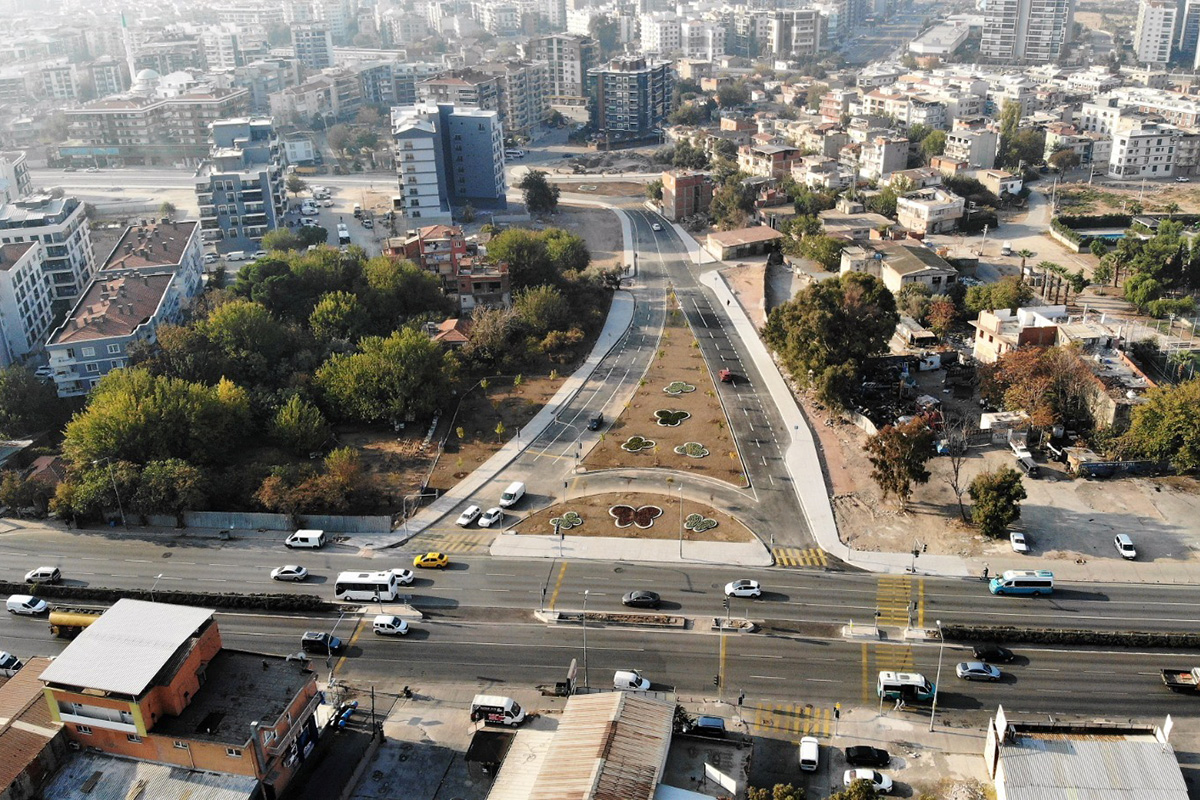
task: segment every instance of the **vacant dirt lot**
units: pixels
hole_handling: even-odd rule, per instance
[[[580,177],[550,176],[550,180],[560,187],[564,192],[611,197],[640,197],[645,195],[645,185],[632,181],[589,181],[586,176]]]
[[[606,209],[579,207],[572,207],[565,204],[560,205],[552,224],[583,237],[586,241],[592,257],[592,269],[604,269],[623,264],[624,248],[621,226],[616,214]]]
[[[1192,189],[1188,184],[1164,183],[1147,184],[1144,190],[1138,185],[1129,188],[1074,183],[1060,185],[1057,192],[1057,199],[1063,214],[1072,216],[1122,213],[1124,203],[1139,202],[1146,213],[1168,213],[1167,204],[1176,203],[1181,213],[1200,213],[1200,188]]]
[[[740,486],[745,486],[744,470],[729,432],[724,412],[717,398],[715,385],[701,355],[694,337],[677,309],[670,311],[659,349],[636,394],[617,420],[583,461],[584,468],[648,467],[672,469],[709,476]]]
[[[641,493],[608,493],[573,499],[537,512],[524,519],[512,529],[518,534],[535,535],[553,534],[554,528],[549,520],[574,512],[582,522],[566,531],[569,536],[602,536],[622,538],[661,539],[679,539],[681,528],[680,505],[676,497],[673,502],[669,496]],[[683,540],[688,541],[751,542],[755,538],[743,525],[720,511],[691,504],[685,500],[682,512],[685,523],[690,515],[701,515],[700,520],[692,519],[693,527],[709,529],[699,531],[683,528]],[[633,509],[642,509],[642,523],[650,526],[642,529],[636,522],[620,528],[610,510],[614,506],[627,506]],[[657,515],[653,509],[659,509],[662,513]],[[710,528],[713,520],[718,524]]]

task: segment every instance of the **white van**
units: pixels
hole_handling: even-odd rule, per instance
[[[318,549],[324,546],[328,541],[324,530],[298,530],[285,540],[285,546],[290,549],[299,548]]]
[[[476,722],[481,721],[490,724],[516,726],[525,720],[526,716],[525,710],[511,698],[503,696],[476,695],[472,701],[471,710],[471,720]]]
[[[61,582],[62,578],[61,572],[58,567],[48,566],[43,566],[27,572],[24,578],[24,583],[42,583],[55,584]]]
[[[801,739],[799,749],[799,766],[802,771],[814,772],[817,771],[819,764],[819,743],[817,738],[810,736],[806,736]]]
[[[619,670],[615,672],[613,683],[615,689],[622,690],[647,691],[651,687],[651,682],[645,678],[636,670]]]
[[[1001,247],[1001,255],[1008,256],[1012,254],[1012,243],[1006,240]]]
[[[6,602],[6,609],[11,613],[25,615],[35,615],[48,611],[48,606],[44,601],[30,595],[11,595]]]
[[[409,630],[408,622],[395,615],[378,615],[374,617],[372,628],[375,634],[380,635],[406,635]]]
[[[499,501],[499,505],[504,508],[509,508],[515,505],[524,496],[526,489],[524,483],[518,481],[510,484],[501,496]]]

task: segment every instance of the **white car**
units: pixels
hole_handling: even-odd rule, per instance
[[[310,217],[305,217],[300,220],[302,226],[309,227],[319,227],[320,223],[317,219]]]
[[[32,595],[11,595],[6,602],[6,608],[10,613],[22,615],[36,615],[44,613],[48,610],[48,606],[46,602]]]
[[[1028,543],[1024,534],[1019,532],[1010,532],[1010,543],[1013,551],[1026,555],[1029,551]]]
[[[758,581],[745,579],[727,583],[724,590],[727,597],[761,597],[761,587]]]
[[[332,199],[327,198],[323,200],[321,205],[326,208],[331,208],[335,205]]]
[[[844,787],[849,787],[857,780],[868,780],[876,792],[889,793],[893,787],[893,783],[890,777],[872,769],[860,769],[845,770],[843,781]]]
[[[661,224],[655,221],[652,225],[652,230],[656,232],[660,232],[664,229]]]
[[[43,365],[36,368],[34,372],[35,377],[45,379],[54,378],[54,371],[51,367]]]
[[[267,257],[268,252],[264,250],[258,250],[253,253],[251,257],[253,259],[258,259]]]
[[[225,255],[227,261],[242,261],[247,259],[248,257],[245,251],[231,251]]]
[[[1117,534],[1114,540],[1114,545],[1122,557],[1129,560],[1135,560],[1137,557],[1137,551],[1131,538],[1126,534]]]
[[[481,508],[476,505],[470,505],[461,513],[456,522],[459,527],[466,527],[479,518],[482,512]]]
[[[401,585],[408,585],[412,584],[415,576],[412,570],[401,568],[394,568],[389,571],[397,578],[397,582]]]
[[[21,669],[23,662],[15,656],[5,651],[0,651],[0,670],[8,670],[15,671]]]
[[[305,567],[297,565],[287,565],[272,570],[270,574],[273,580],[298,582],[306,580],[308,576],[308,571]]]
[[[214,263],[219,260],[219,255],[215,253],[207,253],[204,257],[204,263]]]
[[[480,527],[489,528],[498,521],[503,519],[504,513],[502,509],[498,507],[494,507],[489,509],[479,517],[478,523]]]

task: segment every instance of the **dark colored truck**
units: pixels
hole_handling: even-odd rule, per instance
[[[1200,667],[1188,669],[1162,669],[1162,678],[1165,685],[1173,691],[1186,692],[1196,692],[1200,684]]]

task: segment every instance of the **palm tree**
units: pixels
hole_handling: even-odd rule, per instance
[[[1143,206],[1141,202],[1137,200],[1129,201],[1126,207],[1130,215],[1135,216],[1140,215],[1143,211]]]
[[[1037,268],[1041,270],[1043,281],[1041,289],[1041,295],[1044,300],[1047,296],[1049,287],[1049,276],[1051,272],[1056,272],[1059,267],[1056,263],[1048,260],[1044,260],[1038,263]]]
[[[1180,212],[1180,206],[1176,203],[1172,201],[1167,203],[1164,208],[1165,211],[1168,215],[1168,219],[1173,218],[1173,214]]]
[[[1024,281],[1025,273],[1026,260],[1036,255],[1031,251],[1027,249],[1021,249],[1014,254],[1021,258],[1020,273],[1020,278],[1022,282]]]

